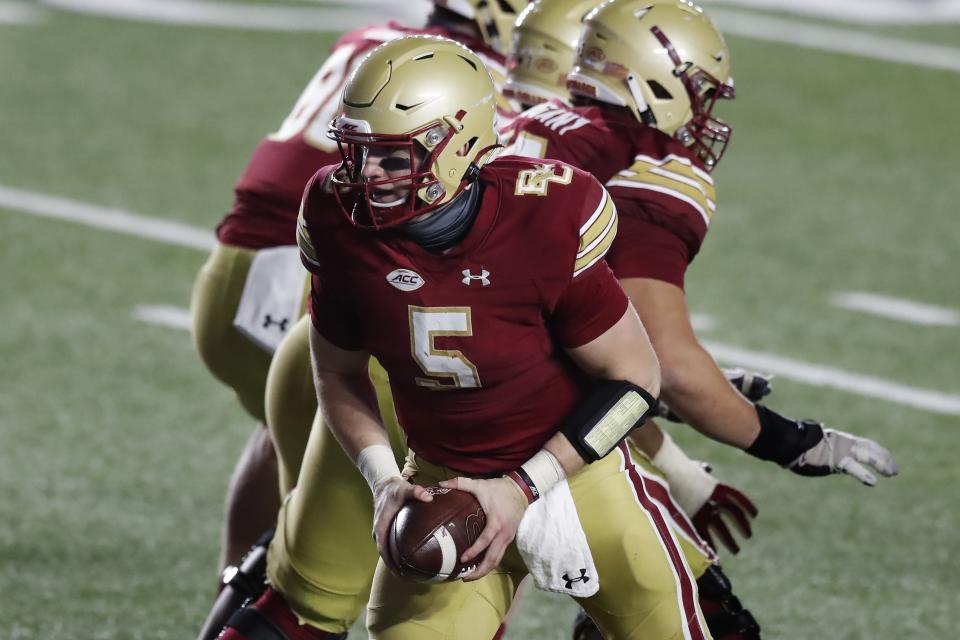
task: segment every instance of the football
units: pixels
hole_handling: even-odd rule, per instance
[[[469,574],[483,560],[484,552],[466,564],[460,562],[461,554],[473,544],[486,524],[486,517],[482,508],[473,495],[464,491],[433,486],[426,489],[435,497],[430,503],[410,499],[400,510],[391,524],[388,541],[388,552],[393,563],[399,570],[402,577],[419,582],[440,582],[458,580]]]

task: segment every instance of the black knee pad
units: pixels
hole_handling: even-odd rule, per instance
[[[218,636],[230,617],[248,602],[254,600],[262,594],[266,587],[266,566],[267,550],[274,533],[272,529],[264,533],[247,553],[238,566],[227,567],[224,571],[223,587],[208,615],[198,636],[198,640],[213,640]]]
[[[603,637],[595,623],[583,609],[580,609],[575,619],[573,629],[573,640],[603,640]]]
[[[233,613],[225,627],[234,629],[243,634],[247,640],[290,640],[289,636],[276,624],[260,611],[252,607],[245,607]],[[325,640],[346,640],[348,633],[335,634],[317,630],[314,635]]]
[[[262,593],[266,587],[266,569],[268,548],[274,534],[274,530],[270,529],[261,536],[244,556],[238,566],[225,569],[223,578],[225,589],[230,588],[247,599],[254,599]]]
[[[743,607],[737,596],[733,593],[731,582],[719,567],[711,566],[697,581],[700,602],[708,628],[715,640],[760,640],[760,627],[751,612]]]
[[[245,607],[234,612],[226,623],[225,628],[232,628],[243,634],[247,640],[290,640],[286,633],[259,610],[251,607]]]
[[[705,620],[714,640],[760,640],[760,628],[751,612],[743,607],[738,598],[732,591],[731,582],[719,567],[712,566],[697,581],[701,606],[704,611]],[[573,640],[602,640],[603,636],[593,621],[582,608],[574,621]]]

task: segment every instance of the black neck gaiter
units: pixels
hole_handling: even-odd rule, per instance
[[[428,251],[438,253],[457,245],[466,237],[476,217],[482,193],[482,185],[475,183],[452,201],[420,221],[406,223],[401,227],[402,233]]]

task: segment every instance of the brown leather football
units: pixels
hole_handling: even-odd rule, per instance
[[[483,552],[466,565],[460,562],[461,554],[472,545],[479,536],[486,523],[485,513],[473,495],[464,491],[433,486],[426,489],[435,497],[432,502],[410,500],[400,509],[391,525],[388,540],[388,552],[394,565],[399,568],[402,577],[421,582],[440,582],[456,580],[464,577],[477,566],[484,556]]]

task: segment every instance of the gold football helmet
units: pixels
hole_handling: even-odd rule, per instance
[[[508,74],[503,94],[527,105],[537,104],[554,98],[565,102],[569,101],[569,92],[566,86],[566,76],[574,67],[578,42],[584,16],[597,6],[601,0],[534,0],[520,15],[515,25],[511,47],[507,62]]]
[[[433,0],[435,4],[464,17],[475,21],[485,42],[490,46],[498,51],[505,53],[510,45],[514,22],[530,0]]]
[[[449,202],[472,182],[498,141],[494,125],[496,94],[490,75],[478,57],[467,48],[449,39],[431,36],[411,36],[388,41],[369,52],[346,82],[338,116],[332,121],[328,136],[339,144],[342,160],[340,169],[333,174],[333,191],[349,221],[358,226],[377,229],[394,226]]]
[[[735,94],[730,69],[730,54],[723,37],[700,7],[688,1],[654,2],[647,0],[608,0],[586,16],[575,68],[568,78],[568,87],[573,94],[627,107],[640,119],[675,137],[699,155],[708,169],[712,169],[722,156],[731,135],[731,127],[711,114],[718,99],[733,99]]]

